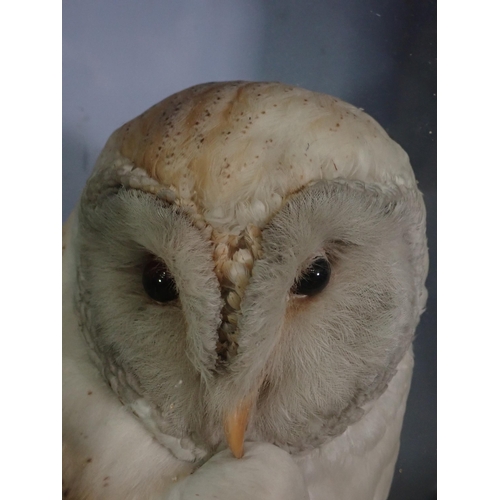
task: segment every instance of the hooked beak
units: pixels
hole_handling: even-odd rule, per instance
[[[248,423],[250,409],[252,408],[256,398],[255,396],[248,396],[239,403],[234,410],[227,414],[224,421],[224,428],[227,442],[229,447],[235,458],[241,458],[244,453],[244,448],[243,446],[246,428]]]

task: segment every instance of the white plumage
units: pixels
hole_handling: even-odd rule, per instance
[[[227,82],[199,85],[166,99],[116,131],[103,149],[76,211],[66,224],[63,240],[63,496],[68,498],[139,499],[155,498],[384,499],[388,494],[399,447],[399,437],[413,366],[411,342],[426,299],[427,251],[425,233],[425,209],[406,154],[373,119],[358,109],[332,97],[276,83]]]

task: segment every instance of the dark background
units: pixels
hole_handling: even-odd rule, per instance
[[[113,130],[166,96],[196,83],[237,79],[256,80],[276,80],[335,95],[365,110],[382,124],[393,138],[408,152],[427,205],[430,257],[429,300],[415,339],[415,370],[402,434],[401,447],[390,500],[420,500],[436,498],[436,115],[436,2],[423,0],[275,0],[213,0],[111,1],[87,0],[83,2],[63,0],[63,198],[62,213],[64,221],[73,208],[100,150]]]

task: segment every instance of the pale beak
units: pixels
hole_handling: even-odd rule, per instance
[[[255,397],[249,396],[240,402],[234,410],[226,415],[224,424],[226,439],[229,447],[235,458],[241,458],[244,453],[244,448],[243,446],[246,428],[248,423],[249,415],[250,410],[255,400]]]

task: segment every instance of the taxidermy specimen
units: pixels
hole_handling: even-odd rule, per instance
[[[114,132],[103,149],[79,202],[63,231],[63,497],[77,499],[323,499],[362,500],[386,498],[390,488],[413,366],[412,339],[426,300],[427,253],[424,204],[406,153],[363,111],[338,99],[278,83],[227,82],[198,85],[167,98]]]

